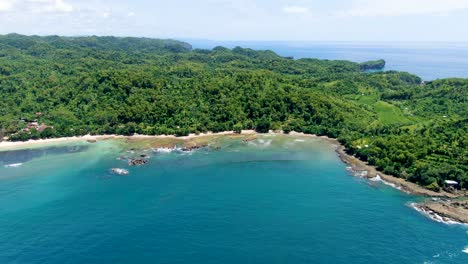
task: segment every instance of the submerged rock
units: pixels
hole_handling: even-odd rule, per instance
[[[257,135],[253,134],[255,135],[251,135],[242,140],[244,143],[245,143],[256,140],[257,139]]]

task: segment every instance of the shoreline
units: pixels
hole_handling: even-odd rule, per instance
[[[468,201],[456,201],[435,201],[420,203],[411,203],[410,206],[419,212],[431,219],[437,222],[448,224],[459,224],[468,225]]]
[[[336,139],[325,136],[320,136],[295,132],[293,131],[288,134],[285,134],[281,131],[270,131],[270,134],[275,134],[306,137],[318,138],[327,142],[335,146],[335,151],[342,162],[348,165],[354,176],[366,178],[375,181],[380,181],[403,192],[417,196],[432,197],[439,199],[455,199],[468,196],[466,190],[456,194],[443,191],[437,192],[426,189],[416,184],[394,176],[388,175],[378,171],[375,167],[350,155],[345,152],[345,147]],[[6,141],[0,142],[0,151],[5,151],[19,149],[24,147],[37,146],[59,143],[65,143],[85,141],[93,143],[100,140],[121,139],[133,140],[146,139],[175,139],[185,141],[200,138],[212,136],[243,135],[262,135],[254,130],[242,130],[242,134],[237,134],[232,131],[227,131],[215,133],[210,132],[197,134],[190,134],[187,136],[178,137],[174,135],[134,135],[130,136],[116,135],[90,135],[47,139],[33,140],[22,142],[14,142]],[[441,201],[435,201],[412,204],[413,208],[434,220],[439,222],[454,223],[463,223],[468,224],[468,203],[461,205],[456,201],[446,200]]]
[[[4,151],[13,150],[17,148],[33,146],[37,146],[58,143],[66,143],[84,141],[94,141],[114,139],[171,139],[188,140],[203,137],[214,136],[231,135],[236,134],[232,131],[226,131],[215,133],[211,132],[196,134],[189,134],[188,136],[184,136],[178,137],[174,135],[140,135],[138,134],[130,136],[118,135],[91,135],[68,137],[54,138],[23,141],[4,141],[0,142],[0,151]],[[257,134],[257,132],[253,130],[242,130],[242,133],[239,135],[248,135]]]
[[[389,185],[392,185],[396,188],[406,193],[415,195],[420,196],[432,197],[445,198],[452,198],[463,197],[465,193],[457,194],[449,193],[443,190],[436,192],[425,188],[421,186],[401,178],[398,178],[394,176],[385,174],[377,170],[374,166],[370,165],[363,161],[355,157],[350,155],[345,152],[345,147],[338,143],[339,145],[336,151],[343,162],[351,167],[353,171],[359,172],[360,171],[366,171],[367,173],[363,177],[370,179],[376,179],[376,182],[380,180],[385,182]]]
[[[375,167],[364,162],[355,157],[350,155],[345,152],[345,147],[335,140],[338,144],[336,151],[342,162],[349,165],[354,173],[359,173],[355,176],[364,177],[372,181],[380,181],[385,184],[397,189],[408,194],[430,198],[433,200],[427,200],[423,202],[410,204],[411,207],[420,213],[434,221],[446,224],[468,224],[468,201],[457,200],[467,196],[467,191],[461,191],[457,194],[449,193],[443,190],[437,192],[426,189],[416,184],[394,176],[388,175],[378,171]],[[363,176],[362,172],[365,172]]]

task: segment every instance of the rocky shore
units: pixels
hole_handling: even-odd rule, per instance
[[[368,178],[372,180],[375,179],[383,181],[383,182],[409,194],[434,198],[426,202],[412,205],[415,209],[436,221],[447,223],[461,223],[468,224],[468,200],[463,200],[468,198],[468,193],[465,191],[447,192],[443,190],[437,192],[426,189],[414,183],[389,175],[384,174],[376,170],[376,168],[360,160],[353,156],[346,154],[344,146],[340,145],[338,141],[333,139],[327,139],[335,142],[337,146],[336,151],[343,162],[349,165],[351,170],[357,175]]]
[[[450,223],[463,223],[468,224],[468,200],[456,200],[452,201],[448,200],[449,201],[437,201],[427,202],[419,204],[413,204],[414,207],[419,211],[425,214],[432,219],[439,222]]]
[[[394,185],[399,189],[407,193],[418,195],[432,197],[436,197],[455,198],[465,195],[463,194],[459,194],[449,193],[442,190],[439,192],[432,191],[422,187],[414,183],[406,181],[405,179],[399,178],[389,175],[384,174],[378,171],[375,167],[370,165],[365,162],[360,160],[353,156],[348,155],[345,151],[345,148],[336,141],[338,145],[336,151],[341,160],[352,168],[352,170],[356,172],[365,171],[367,172],[365,177],[370,178],[374,178],[378,176],[383,180]]]

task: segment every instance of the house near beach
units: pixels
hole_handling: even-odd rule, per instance
[[[454,187],[458,186],[458,182],[457,181],[449,180],[445,180],[444,183],[449,187]]]
[[[53,128],[53,126],[49,126],[43,123],[41,124],[36,120],[35,120],[26,124],[26,127],[23,129],[21,130],[24,132],[30,132],[31,129],[34,129],[38,131],[38,132],[42,132],[43,131],[47,128]]]

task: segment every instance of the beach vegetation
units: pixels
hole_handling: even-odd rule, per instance
[[[362,64],[346,61],[284,58],[271,51],[257,51],[239,47],[232,49],[217,47],[211,50],[192,49],[189,44],[177,41],[140,38],[94,37],[43,37],[12,34],[0,36],[0,128],[2,135],[14,141],[23,141],[31,139],[104,134],[131,135],[135,134],[184,136],[193,133],[231,131],[239,132],[243,129],[253,129],[262,133],[281,129],[286,133],[294,131],[337,138],[346,148],[348,153],[370,163],[385,173],[404,178],[432,189],[443,186],[445,180],[454,180],[460,183],[459,188],[468,188],[468,147],[468,106],[467,101],[468,79],[445,79],[423,83],[419,77],[409,73],[393,71],[364,72],[363,69],[382,67],[382,61]],[[30,123],[38,124],[28,129]]]

